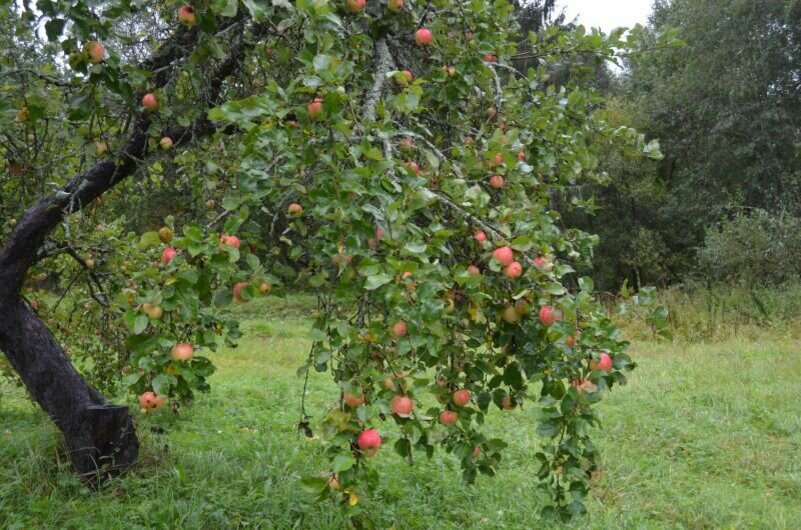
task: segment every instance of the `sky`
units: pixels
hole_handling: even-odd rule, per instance
[[[606,33],[618,26],[633,27],[636,23],[646,24],[651,11],[652,0],[557,0],[557,10],[564,6],[567,22],[578,16],[578,22],[586,27],[600,27]]]

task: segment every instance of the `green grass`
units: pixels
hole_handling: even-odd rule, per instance
[[[250,306],[241,347],[214,355],[219,371],[211,378],[212,390],[177,417],[167,414],[137,418],[142,445],[141,466],[93,494],[79,484],[60,452],[56,430],[20,389],[0,383],[0,528],[313,528],[344,528],[347,523],[333,504],[318,504],[299,487],[299,479],[325,469],[318,442],[299,438],[295,429],[299,416],[300,382],[294,371],[308,352],[308,299],[298,298],[282,301],[271,298],[268,306]],[[603,468],[595,482],[588,515],[570,527],[595,528],[801,528],[801,402],[797,399],[801,369],[798,340],[769,340],[764,337],[751,341],[736,339],[710,344],[660,344],[636,341],[631,352],[640,365],[625,387],[617,388],[601,404],[605,427],[596,438],[603,451]],[[498,477],[480,478],[475,486],[463,485],[457,460],[442,452],[409,468],[388,448],[373,459],[383,475],[382,487],[361,502],[380,528],[541,528],[538,512],[545,502],[536,489],[534,453],[539,445],[530,409],[495,414],[487,429],[511,442]],[[336,392],[327,374],[314,374],[310,387],[310,410],[319,412],[336,401]]]

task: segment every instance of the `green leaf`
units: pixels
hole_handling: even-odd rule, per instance
[[[150,247],[157,246],[161,245],[158,232],[154,231],[150,231],[142,234],[138,246],[139,250],[144,250]]]
[[[332,463],[332,470],[337,473],[345,471],[353,467],[357,463],[353,455],[349,453],[344,453],[336,456]]]
[[[144,314],[140,314],[136,316],[133,329],[133,334],[137,335],[141,334],[148,326],[148,316]]]
[[[368,277],[365,283],[365,289],[370,290],[374,290],[392,281],[393,277],[385,273],[381,273]]]

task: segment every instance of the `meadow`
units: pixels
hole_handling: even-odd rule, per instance
[[[73,474],[62,452],[56,429],[18,386],[0,382],[0,528],[116,529],[151,528],[344,528],[348,524],[334,504],[320,503],[300,487],[300,479],[324,470],[319,441],[297,435],[302,382],[295,372],[308,353],[311,298],[299,296],[284,300],[273,298],[249,304],[243,310],[245,337],[238,348],[221,350],[212,356],[219,370],[209,379],[213,389],[177,414],[136,415],[142,444],[141,465],[92,494]],[[677,338],[673,343],[655,342],[635,326],[630,353],[639,364],[626,386],[616,388],[600,405],[605,425],[596,435],[603,454],[603,467],[595,478],[588,515],[569,525],[573,528],[801,528],[801,401],[797,400],[801,370],[798,353],[801,342],[796,334],[754,325],[736,335],[720,331],[712,340]],[[381,488],[359,501],[378,528],[548,528],[538,515],[545,501],[536,486],[534,454],[540,442],[531,404],[522,409],[493,414],[487,430],[509,441],[500,472],[495,478],[481,477],[473,487],[462,482],[457,459],[441,451],[428,461],[421,454],[411,468],[387,446],[374,460],[384,477]],[[312,374],[307,401],[313,415],[336,403],[337,392],[328,374]],[[134,396],[119,397],[132,405]]]

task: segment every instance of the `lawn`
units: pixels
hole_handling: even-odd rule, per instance
[[[0,528],[314,528],[344,528],[347,523],[332,504],[318,504],[299,487],[299,480],[325,468],[318,442],[297,436],[301,383],[294,371],[308,353],[309,299],[271,300],[269,304],[248,306],[241,347],[213,355],[219,371],[210,380],[213,389],[176,417],[169,413],[137,418],[142,445],[141,466],[93,495],[77,481],[59,451],[57,431],[19,388],[0,382]],[[801,370],[798,340],[773,340],[766,336],[750,341],[735,339],[709,344],[635,342],[630,350],[639,364],[626,387],[616,388],[601,405],[605,425],[596,438],[603,449],[604,468],[596,479],[588,515],[570,527],[603,528],[801,528],[801,400],[797,400]],[[544,501],[536,487],[534,454],[539,442],[530,408],[495,414],[487,429],[510,442],[500,474],[494,478],[481,477],[473,487],[462,483],[457,461],[443,452],[409,467],[387,447],[374,460],[385,476],[380,490],[361,500],[378,528],[542,528],[538,515]],[[309,410],[319,412],[336,401],[336,389],[326,374],[315,374],[310,380]]]

